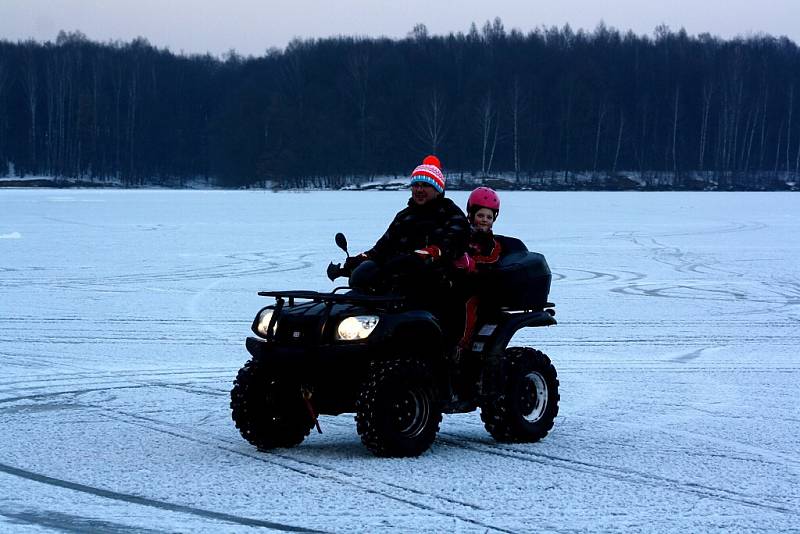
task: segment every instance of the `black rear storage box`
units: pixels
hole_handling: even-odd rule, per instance
[[[484,301],[492,305],[513,310],[522,310],[543,309],[548,299],[552,276],[548,265],[543,255],[529,251],[519,239],[497,235],[495,236],[501,247],[501,256],[496,265],[484,273],[482,297]]]

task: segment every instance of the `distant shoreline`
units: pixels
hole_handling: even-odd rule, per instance
[[[396,191],[406,189],[405,185],[397,183],[383,184],[366,183],[360,186],[349,186],[342,188],[327,188],[315,187],[299,188],[267,186],[259,187],[223,187],[206,185],[180,186],[149,183],[138,185],[123,185],[117,182],[98,182],[81,180],[36,178],[32,179],[21,179],[1,178],[0,189],[85,189],[146,190],[150,189],[167,190],[213,190],[228,191],[247,190],[280,192],[281,191]],[[700,192],[796,192],[800,189],[796,183],[788,183],[783,187],[740,187],[730,186],[720,187],[713,184],[703,184],[693,183],[685,187],[668,185],[652,186],[633,186],[629,184],[625,186],[609,187],[599,183],[587,182],[583,183],[534,185],[527,184],[515,187],[508,184],[487,184],[504,191],[586,191],[609,192],[630,191],[653,192],[685,191]],[[471,191],[479,183],[463,187],[458,185],[449,187],[449,191]]]

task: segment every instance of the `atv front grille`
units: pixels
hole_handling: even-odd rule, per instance
[[[316,344],[320,342],[321,332],[322,329],[321,316],[312,314],[308,315],[305,314],[285,313],[279,318],[278,325],[279,325],[274,338],[276,342],[292,345],[293,344]]]

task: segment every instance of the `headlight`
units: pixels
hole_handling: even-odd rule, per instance
[[[336,336],[337,340],[347,341],[364,339],[368,337],[378,324],[379,316],[354,316],[344,319],[338,326]]]
[[[266,338],[269,325],[275,309],[265,309],[260,312],[255,322],[255,329],[257,334],[261,336]],[[277,328],[277,321],[274,329],[275,331]]]

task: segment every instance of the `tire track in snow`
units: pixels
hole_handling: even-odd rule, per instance
[[[96,405],[89,405],[102,412],[109,418],[142,427],[148,430],[166,434],[205,445],[210,445],[220,450],[271,464],[298,474],[331,481],[335,483],[398,502],[415,508],[491,530],[510,534],[514,532],[470,517],[466,515],[399,495],[395,492],[404,492],[419,497],[441,501],[450,506],[458,506],[469,510],[480,511],[485,510],[478,505],[394,483],[372,478],[359,473],[354,473],[319,462],[300,458],[273,450],[266,452],[252,453],[239,449],[240,440],[235,441],[207,432],[205,438],[199,438],[197,428],[188,429],[179,425],[140,415]],[[380,485],[386,488],[379,489]]]
[[[688,236],[709,234],[714,235],[722,233],[732,233],[741,231],[762,229],[767,226],[753,223],[749,225],[738,224],[721,229],[714,229],[688,233],[669,233],[649,235],[640,234],[635,232],[614,232],[611,237],[627,240],[648,251],[652,260],[666,265],[683,274],[707,275],[715,273],[721,273],[741,279],[745,274],[712,266],[709,262],[705,262],[690,258],[690,254],[677,247],[667,245],[656,240],[656,237]],[[624,288],[628,286],[620,286]]]
[[[218,374],[207,375],[202,373],[163,373],[161,381],[146,382],[139,380],[131,380],[130,377],[103,380],[103,377],[94,378],[88,377],[83,380],[68,379],[63,381],[56,378],[37,381],[23,382],[25,385],[2,389],[1,394],[6,395],[11,394],[16,396],[0,398],[0,405],[21,400],[43,398],[50,396],[77,394],[86,392],[87,386],[91,386],[90,391],[120,389],[132,389],[148,387],[171,386],[189,386],[199,384],[198,380],[219,381],[222,377]],[[191,382],[175,382],[176,379],[196,379]],[[32,392],[25,395],[18,395],[23,392]]]
[[[622,270],[614,270],[609,272],[572,268],[562,268],[557,271],[552,273],[552,282],[561,281],[569,283],[614,282],[620,281],[629,282],[637,281],[646,278],[646,274],[641,272]],[[562,271],[567,271],[587,274],[589,276],[581,278],[574,278],[563,273]]]
[[[258,527],[287,532],[305,532],[320,533],[325,531],[316,530],[241,516],[153,499],[132,494],[114,491],[49,476],[6,464],[0,462],[0,472],[10,475],[55,487],[57,487],[116,501],[174,512],[246,526]]]
[[[491,446],[471,441],[451,434],[449,438],[440,437],[438,441],[446,445],[475,452],[543,465],[595,476],[599,476],[631,484],[656,487],[661,489],[668,487],[676,491],[733,503],[795,516],[800,515],[799,509],[787,507],[779,503],[769,502],[748,494],[701,484],[686,482],[676,479],[629,469],[599,464],[551,455],[520,450],[499,445]]]
[[[768,228],[767,224],[756,222],[751,222],[745,223],[739,222],[730,224],[717,228],[709,228],[685,232],[671,232],[651,234],[645,234],[633,231],[613,232],[612,237],[632,238],[643,237],[688,237],[704,235],[719,235],[744,232],[749,231],[756,231]]]
[[[29,508],[19,511],[13,511],[0,509],[0,516],[6,517],[14,524],[21,524],[32,525],[52,531],[80,533],[93,533],[98,532],[120,534],[161,534],[165,531],[133,526],[121,523],[98,519],[82,515],[75,515],[44,509]]]
[[[692,432],[660,426],[655,427],[651,424],[641,424],[629,421],[601,420],[573,414],[573,418],[590,420],[595,423],[599,423],[645,431],[650,433],[657,432],[672,436],[678,436],[687,440],[704,442],[719,447],[719,446],[731,448],[741,453],[746,453],[761,457],[800,473],[800,456],[778,452],[733,440]],[[786,421],[776,417],[776,421]]]
[[[27,385],[47,382],[95,380],[105,378],[116,380],[127,380],[133,377],[204,377],[210,374],[209,378],[225,378],[231,371],[230,367],[207,367],[200,370],[189,370],[185,368],[165,369],[154,369],[130,371],[108,371],[61,373],[31,377],[15,380],[0,381],[0,387],[21,384]],[[16,387],[5,391],[16,391]],[[30,389],[27,387],[22,387],[18,389]]]
[[[210,440],[198,438],[195,429],[191,429],[191,435],[187,435],[188,430],[177,425],[88,403],[88,406],[104,412],[105,416],[141,426],[147,429],[212,446],[236,454],[267,462],[304,475],[320,478],[320,470],[325,471],[323,478],[394,500],[421,509],[494,530],[505,531],[492,525],[476,522],[470,518],[454,512],[443,512],[440,508],[399,495],[397,491],[408,492],[424,497],[442,500],[449,503],[479,509],[477,506],[379,480],[372,480],[380,485],[386,485],[389,489],[379,490],[353,482],[353,479],[369,478],[362,475],[331,467],[319,462],[302,459],[279,453],[269,453],[270,458],[264,458],[264,453],[248,453],[233,447],[236,442],[212,434]],[[438,442],[444,444],[483,453],[601,476],[630,483],[662,487],[667,485],[678,491],[796,515],[797,511],[775,503],[766,503],[750,495],[710,486],[688,483],[666,477],[615,467],[498,446],[494,447],[472,442],[459,437],[447,438],[448,434],[441,433]],[[55,396],[70,393],[80,394],[103,390],[107,388],[89,388],[70,392],[53,392],[49,396]],[[226,398],[228,392],[216,390],[208,393]],[[173,384],[155,383],[153,387],[168,387]],[[32,397],[41,399],[49,395],[40,394]]]
[[[605,272],[582,269],[570,268],[563,268],[559,271],[569,271],[587,274],[590,276],[583,278],[578,278],[574,279],[565,275],[561,274],[561,280],[565,280],[569,282],[587,282],[603,280],[604,281],[616,281],[620,279],[620,276]]]
[[[725,347],[717,346],[713,346],[709,347],[704,347],[670,358],[669,361],[681,363],[689,362],[701,357],[708,352],[715,352],[723,349]]]
[[[54,287],[67,290],[96,291],[100,288],[113,288],[121,291],[120,286],[157,282],[176,282],[196,280],[229,278],[286,272],[310,268],[314,264],[306,258],[312,255],[307,253],[292,256],[286,255],[276,257],[273,253],[268,260],[265,252],[246,253],[254,258],[245,257],[245,253],[223,256],[224,259],[233,260],[229,263],[182,268],[178,270],[130,273],[106,276],[74,276],[40,277],[31,279],[27,270],[20,270],[20,277],[0,279],[0,287],[29,287],[33,286]]]
[[[740,222],[738,223],[732,223],[721,228],[711,228],[703,230],[698,230],[690,232],[681,232],[663,233],[655,234],[656,237],[680,237],[706,235],[719,235],[752,231],[756,231],[768,228],[768,225],[758,222]]]
[[[295,457],[275,451],[252,453],[236,448],[241,444],[247,443],[239,440],[234,441],[205,431],[206,437],[200,438],[196,427],[186,428],[176,424],[92,403],[80,402],[78,406],[92,408],[107,418],[205,445],[209,445],[226,452],[254,459],[274,465],[305,476],[327,480],[368,493],[399,502],[417,509],[433,513],[494,531],[512,533],[512,531],[474,519],[464,514],[422,502],[412,496],[444,502],[447,507],[457,506],[468,510],[483,511],[482,507],[476,504],[467,502],[351,472],[319,462]],[[157,387],[183,386],[184,384],[151,383],[153,384],[132,384],[107,387],[86,388],[22,396],[12,398],[0,399],[0,403],[9,403],[26,400],[39,400],[66,395],[81,395],[103,391]],[[210,390],[206,393],[226,397],[229,393]],[[410,497],[400,496],[397,492],[409,493]],[[379,489],[370,485],[385,487]]]
[[[752,314],[771,314],[778,313],[788,308],[800,305],[800,298],[778,291],[768,286],[763,290],[756,287],[764,284],[748,283],[744,288],[737,288],[732,284],[713,280],[711,281],[691,281],[667,283],[653,283],[632,284],[611,288],[610,292],[631,296],[665,298],[671,300],[683,300],[731,303],[739,305],[727,312],[720,312],[719,316],[739,316],[743,313],[739,307],[742,304],[766,305],[747,311]]]
[[[0,404],[8,404],[20,401],[49,399],[48,398],[67,395],[82,395],[88,393],[104,391],[111,391],[127,389],[142,389],[150,387],[158,387],[158,384],[128,384],[130,385],[106,386],[90,388],[77,389],[65,391],[39,393],[28,395],[19,396],[0,399]]]
[[[130,372],[119,372],[125,376],[116,376],[117,373],[106,372],[92,373],[74,373],[66,377],[51,375],[41,380],[31,379],[21,382],[17,381],[4,384],[15,386],[1,390],[1,394],[11,394],[32,391],[36,393],[0,398],[0,405],[29,400],[37,400],[66,395],[80,395],[93,392],[164,387],[190,387],[198,382],[175,382],[174,379],[194,379],[221,380],[228,377],[231,370],[228,366],[193,371],[185,370],[160,371],[156,370],[145,370]],[[137,377],[146,378],[162,378],[156,381],[136,380]],[[57,385],[51,384],[58,381]],[[19,383],[25,384],[19,387]]]

